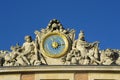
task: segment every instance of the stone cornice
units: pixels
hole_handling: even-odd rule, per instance
[[[59,65],[61,66],[57,65],[50,65],[48,66],[45,65],[41,66],[31,66],[19,67],[21,66],[17,67],[0,67],[0,73],[18,73],[27,72],[25,73],[30,72],[34,72],[32,73],[36,72],[40,72],[42,73],[49,72],[65,72],[63,73],[68,72],[120,72],[120,66],[78,66],[74,65],[72,66],[68,66],[64,65],[66,66],[63,66]]]

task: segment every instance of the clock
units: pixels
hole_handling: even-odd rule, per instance
[[[50,57],[54,58],[58,58],[64,55],[68,52],[69,46],[69,41],[66,35],[62,33],[58,32],[53,32],[46,34],[42,40],[41,45],[42,53],[47,56]]]

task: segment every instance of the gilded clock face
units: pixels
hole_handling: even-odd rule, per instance
[[[42,42],[42,47],[41,45],[44,54],[50,57],[56,58],[59,57],[63,56],[68,50],[69,45],[67,37],[63,34],[54,32],[53,32],[49,34],[45,36],[45,37]]]

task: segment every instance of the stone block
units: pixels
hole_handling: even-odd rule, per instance
[[[20,74],[0,74],[0,80],[20,80]]]
[[[75,80],[88,80],[88,73],[75,73]]]
[[[39,74],[35,74],[35,80],[74,80],[74,73],[37,73]]]
[[[35,80],[35,74],[21,74],[21,80]]]

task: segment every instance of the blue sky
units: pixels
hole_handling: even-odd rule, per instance
[[[9,49],[11,45],[15,45],[17,42],[21,45],[23,44],[25,35],[30,35],[34,38],[35,37],[34,32],[35,30],[39,30],[46,27],[50,20],[55,18],[59,20],[62,23],[65,28],[70,28],[70,29],[74,28],[76,31],[76,37],[78,37],[79,31],[82,30],[85,32],[86,40],[89,42],[99,41],[100,43],[100,49],[112,48],[115,49],[120,49],[120,5],[120,1],[118,0],[0,0],[0,50],[9,50]]]

